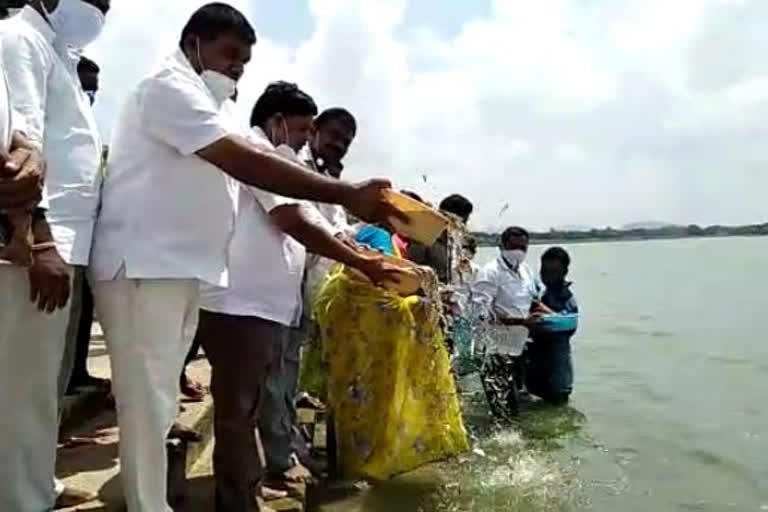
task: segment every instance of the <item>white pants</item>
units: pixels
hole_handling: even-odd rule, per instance
[[[29,284],[26,269],[0,264],[0,402],[2,409],[0,416],[0,511],[29,512],[44,512],[52,509],[55,501],[54,478],[58,425],[57,383],[65,344],[65,333],[69,316],[69,305],[53,314],[41,313],[29,299]]]
[[[185,357],[191,345],[197,327],[200,283],[196,280],[165,280],[155,279],[141,280],[119,279],[114,281],[96,282],[93,288],[95,305],[104,333],[111,361],[113,389],[116,398],[120,436],[121,479],[129,512],[170,512],[166,497],[167,480],[166,437],[176,417],[179,379]]]

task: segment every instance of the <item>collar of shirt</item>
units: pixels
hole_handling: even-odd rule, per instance
[[[513,268],[500,254],[497,258],[499,268],[506,272],[519,277],[526,271],[528,266],[527,262],[523,261],[517,269]]]
[[[258,126],[251,127],[251,136],[252,142],[269,149],[274,150],[274,146],[262,128]]]
[[[35,9],[27,4],[20,12],[17,19],[21,19],[29,24],[42,35],[49,44],[53,45],[56,37],[55,31],[53,29],[44,17]]]

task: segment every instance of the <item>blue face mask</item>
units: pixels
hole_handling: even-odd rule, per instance
[[[96,91],[85,91],[85,93],[88,97],[91,105],[93,105],[95,103]]]

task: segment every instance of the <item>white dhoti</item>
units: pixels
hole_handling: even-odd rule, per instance
[[[199,282],[194,280],[120,279],[113,281],[99,281],[93,286],[95,306],[103,329],[112,367],[113,392],[116,396],[120,439],[121,478],[129,512],[170,512],[166,497],[167,480],[166,437],[176,417],[179,379],[185,357],[190,347],[197,327],[199,299]]]
[[[70,305],[51,314],[41,313],[29,299],[29,281],[26,269],[0,264],[0,401],[3,411],[0,421],[0,511],[37,512],[51,510],[55,504],[54,479],[58,426],[57,383],[61,366]]]

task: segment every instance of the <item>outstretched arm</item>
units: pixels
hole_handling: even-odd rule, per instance
[[[321,216],[311,205],[301,204],[289,204],[278,206],[270,211],[270,219],[279,229],[294,238],[311,252],[336,261],[359,270],[369,277],[375,284],[388,280],[395,280],[394,275],[395,269],[388,268],[382,258],[365,256],[355,250],[337,238],[331,230],[324,226],[320,220]]]

